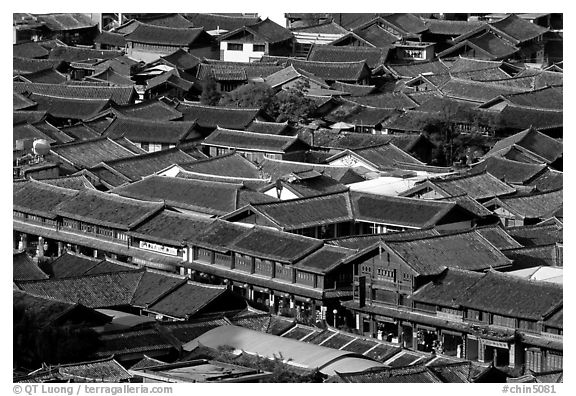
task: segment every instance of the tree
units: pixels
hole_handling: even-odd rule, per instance
[[[309,88],[309,83],[306,81],[300,81],[295,84],[295,86],[279,92],[274,98],[268,109],[269,114],[278,122],[289,121],[295,123],[301,122],[306,120],[312,115],[316,108],[314,101],[307,97],[305,95]]]
[[[208,76],[202,83],[202,92],[200,98],[201,104],[214,106],[218,104],[223,94],[219,90],[216,80],[212,76]]]
[[[267,108],[274,96],[274,91],[268,84],[262,83],[253,83],[251,82],[223,95],[220,101],[220,105],[244,108]]]

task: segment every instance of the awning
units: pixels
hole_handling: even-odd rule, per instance
[[[509,349],[509,347],[508,343],[491,340],[484,339],[480,339],[480,342],[482,345],[495,347],[505,349]]]

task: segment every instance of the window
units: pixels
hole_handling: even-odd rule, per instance
[[[232,51],[243,51],[243,44],[235,43],[227,43],[227,50]]]
[[[254,44],[253,47],[253,51],[256,52],[265,52],[265,45],[263,44]]]

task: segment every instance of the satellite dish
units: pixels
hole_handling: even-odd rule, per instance
[[[44,139],[38,139],[33,142],[33,152],[37,155],[45,155],[49,153],[50,151],[50,144]]]

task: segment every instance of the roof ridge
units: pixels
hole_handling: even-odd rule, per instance
[[[123,274],[134,273],[141,273],[143,274],[146,270],[146,268],[142,267],[140,268],[128,269],[117,271],[111,271],[92,274],[83,274],[70,276],[63,278],[54,278],[38,280],[33,280],[15,281],[16,283],[21,284],[33,284],[43,282],[59,282],[78,279],[99,277],[112,276]],[[23,291],[27,293],[29,292]]]

